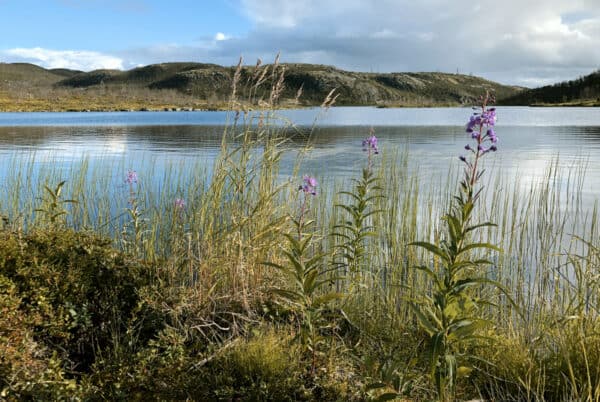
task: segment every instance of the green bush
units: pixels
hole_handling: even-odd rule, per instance
[[[0,340],[6,347],[0,348],[0,386],[5,394],[14,396],[30,394],[34,397],[43,397],[28,385],[32,383],[58,385],[67,391],[76,389],[74,381],[90,371],[98,356],[115,354],[119,350],[128,346],[127,337],[131,335],[132,319],[139,314],[142,304],[137,290],[149,283],[150,268],[111,248],[111,241],[93,234],[76,232],[69,230],[34,230],[27,234],[0,231],[0,309],[3,313],[0,322]],[[150,338],[156,330],[137,325],[136,339]]]

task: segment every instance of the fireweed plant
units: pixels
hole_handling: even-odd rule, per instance
[[[342,297],[341,293],[320,291],[334,279],[325,277],[329,270],[323,268],[324,253],[314,251],[314,233],[308,229],[315,221],[306,218],[310,209],[310,198],[317,196],[317,182],[315,178],[310,176],[304,176],[302,185],[297,188],[301,192],[302,199],[297,217],[290,217],[293,225],[293,231],[284,234],[287,240],[287,244],[282,250],[287,263],[282,265],[270,262],[264,263],[277,269],[284,273],[289,282],[288,288],[277,288],[272,291],[278,296],[294,311],[298,318],[299,330],[297,336],[310,359],[311,375],[314,375],[317,365],[317,358],[320,346],[325,340],[319,333],[328,326],[323,314],[331,302]]]
[[[126,175],[125,182],[129,189],[128,208],[125,210],[129,220],[125,225],[123,229],[123,241],[125,250],[130,251],[136,257],[141,255],[143,251],[143,238],[145,229],[145,225],[143,217],[143,212],[139,207],[137,192],[138,177],[137,172],[133,170],[129,170]]]
[[[431,279],[433,286],[432,293],[410,303],[420,325],[427,333],[429,341],[430,376],[435,385],[439,400],[446,401],[454,400],[456,389],[456,380],[461,376],[468,375],[472,369],[468,364],[469,357],[464,348],[469,342],[481,337],[479,332],[488,322],[483,317],[479,308],[490,301],[477,299],[470,289],[475,286],[489,284],[503,290],[500,284],[485,277],[480,271],[480,267],[492,264],[489,260],[480,256],[482,251],[501,251],[498,247],[488,243],[474,241],[472,237],[476,230],[495,225],[489,222],[477,224],[472,223],[472,217],[475,205],[481,196],[482,188],[478,186],[482,174],[481,161],[488,153],[496,151],[498,139],[494,130],[496,119],[496,110],[487,106],[494,99],[487,94],[480,98],[481,105],[475,109],[465,129],[475,143],[464,146],[469,152],[468,156],[459,156],[464,165],[464,177],[460,184],[460,188],[449,211],[443,218],[445,225],[445,232],[440,243],[418,242],[410,243],[428,250],[440,263],[439,268],[424,266],[417,267]]]
[[[43,186],[46,196],[41,198],[41,206],[34,210],[40,213],[41,221],[51,227],[64,226],[66,222],[66,218],[68,214],[66,207],[67,204],[77,203],[77,200],[68,199],[64,199],[62,195],[63,186],[65,185],[66,181],[61,181],[56,187],[52,188],[47,185]]]
[[[345,221],[334,226],[333,236],[339,240],[338,251],[335,257],[337,265],[342,267],[343,275],[350,274],[351,286],[361,283],[362,275],[367,271],[367,239],[375,235],[374,229],[369,223],[369,218],[380,211],[372,208],[376,199],[381,197],[381,188],[378,183],[378,179],[373,172],[373,162],[374,156],[379,154],[378,140],[371,129],[369,137],[365,138],[362,143],[363,151],[367,153],[367,164],[362,170],[362,176],[358,179],[353,179],[355,185],[353,191],[342,191],[338,194],[348,197],[348,204],[336,204],[336,208],[341,208],[345,213]]]

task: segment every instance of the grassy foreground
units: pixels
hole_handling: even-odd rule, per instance
[[[547,179],[523,193],[517,179],[508,184],[487,174],[460,186],[455,174],[456,186],[424,188],[405,168],[407,156],[378,145],[373,135],[357,146],[357,158],[364,157],[364,167],[352,182],[325,176],[317,180],[300,172],[302,158],[310,148],[300,153],[296,177],[282,180],[278,174],[281,157],[288,150],[281,125],[270,125],[271,114],[240,114],[224,132],[221,152],[209,175],[200,168],[189,179],[176,169],[164,173],[164,186],[159,193],[142,175],[123,167],[117,172],[97,171],[86,162],[74,163],[69,171],[48,169],[33,176],[34,155],[28,165],[13,165],[10,174],[2,179],[0,250],[0,390],[2,399],[67,400],[469,400],[594,401],[600,399],[599,275],[598,212],[582,210],[580,198],[584,170],[564,172],[549,164]],[[474,151],[477,162],[486,164],[479,149]],[[496,223],[472,229],[468,226],[487,222]],[[465,191],[461,202],[453,197]]]

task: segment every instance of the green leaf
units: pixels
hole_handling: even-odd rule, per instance
[[[485,227],[497,227],[497,224],[489,222],[485,222],[485,223],[478,224],[468,227],[466,230],[467,233],[480,228]]]
[[[276,294],[286,300],[286,301],[298,304],[302,304],[302,303],[304,299],[303,295],[297,293],[289,290],[276,288],[278,289],[272,289],[272,292]]]
[[[472,243],[465,246],[458,251],[457,255],[459,255],[468,251],[481,248],[482,249],[488,249],[493,250],[498,252],[502,252],[502,249],[497,246],[490,243]]]
[[[422,271],[432,278],[436,284],[436,288],[440,289],[442,286],[440,279],[431,269],[425,266],[416,266],[415,268],[421,271]]]
[[[349,196],[354,199],[358,201],[360,201],[360,197],[357,195],[351,192],[345,191],[341,191],[337,193]],[[342,204],[338,204],[335,206],[345,206]]]
[[[287,269],[287,268],[281,265],[275,263],[269,262],[263,262],[260,264],[264,265],[279,269],[280,270],[282,270],[286,271]]]
[[[412,303],[409,304],[410,307],[416,315],[420,325],[424,328],[427,333],[431,336],[437,332],[437,329],[431,322],[422,312],[418,306]]]
[[[408,244],[411,245],[423,248],[438,256],[443,259],[446,263],[449,263],[449,256],[439,247],[431,243],[427,242],[412,242]]]
[[[444,332],[441,331],[434,334],[433,335],[430,341],[430,375],[433,377],[437,367],[439,359],[441,353],[445,353],[444,346]]]

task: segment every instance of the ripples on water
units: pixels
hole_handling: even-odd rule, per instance
[[[37,166],[68,164],[87,158],[90,164],[121,165],[134,169],[141,175],[150,167],[156,180],[160,180],[162,170],[175,163],[182,168],[185,176],[186,166],[196,165],[199,160],[209,169],[218,152],[225,122],[232,117],[224,112],[135,112],[127,113],[0,113],[0,153],[12,162],[30,160],[34,153]],[[316,120],[312,136],[313,148],[302,169],[311,174],[348,177],[355,173],[362,161],[360,143],[372,126],[386,153],[398,148],[407,152],[410,171],[418,176],[423,186],[447,176],[449,169],[461,169],[457,157],[469,140],[463,125],[472,111],[467,108],[398,109],[353,108],[334,108],[324,113],[317,109],[283,111],[281,121],[294,121],[303,133],[308,133]],[[491,174],[502,176],[509,182],[518,177],[524,189],[542,179],[551,161],[557,159],[560,168],[571,169],[586,165],[586,180],[583,189],[586,205],[592,205],[600,187],[600,108],[532,108],[500,107],[498,111],[499,151],[489,159],[488,166]],[[292,153],[283,160],[282,174],[290,174],[295,158]],[[304,142],[291,140],[288,144],[293,148],[300,148]],[[2,174],[7,175],[9,169],[5,162]]]

